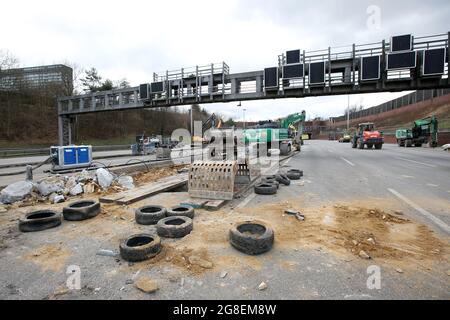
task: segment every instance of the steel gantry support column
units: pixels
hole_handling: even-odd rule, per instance
[[[59,114],[58,117],[58,143],[60,146],[69,145],[72,143],[72,139],[71,134],[72,136],[71,127],[71,120],[70,116],[66,116]],[[62,105],[60,101],[58,101],[58,113],[61,113],[62,109]]]

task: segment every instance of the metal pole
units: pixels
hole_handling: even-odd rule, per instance
[[[246,129],[245,113],[246,109],[244,107],[243,109],[243,118],[244,124],[243,125],[245,131]]]
[[[350,113],[349,115],[350,109],[350,97],[348,94],[348,100],[347,115],[347,134],[349,130],[350,120]]]
[[[194,161],[194,130],[193,113],[193,105],[191,105],[190,112],[190,131],[191,137],[191,163],[195,162]]]

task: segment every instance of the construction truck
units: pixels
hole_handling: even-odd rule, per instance
[[[364,149],[366,145],[368,149],[372,149],[374,147],[378,150],[382,149],[383,143],[384,145],[384,140],[383,136],[381,132],[375,130],[375,126],[374,123],[363,123],[358,125],[357,130],[353,136],[351,144],[352,148]]]
[[[437,147],[438,141],[438,121],[436,116],[430,117],[414,121],[413,128],[411,129],[397,129],[396,134],[397,144],[401,147],[413,147],[411,146],[421,147],[425,144],[429,144],[429,146],[433,148]]]

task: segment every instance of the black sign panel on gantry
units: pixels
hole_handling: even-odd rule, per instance
[[[445,73],[446,49],[444,48],[440,48],[436,49],[424,50],[423,73],[424,76],[441,75]]]
[[[325,62],[318,62],[314,63],[310,63],[309,66],[309,84],[313,85],[324,84],[325,82]]]
[[[395,36],[391,38],[391,52],[411,51],[412,49],[412,35],[408,34],[408,35]]]
[[[279,85],[278,67],[273,67],[272,68],[268,68],[264,69],[264,85],[266,89],[278,89]]]
[[[296,64],[300,63],[300,50],[292,50],[286,52],[286,63],[289,64]]]
[[[155,83],[151,83],[151,93],[159,93],[164,92],[164,83],[162,82],[153,82]]]
[[[414,50],[410,52],[398,53],[392,53],[387,55],[387,64],[386,66],[387,70],[411,69],[416,68],[417,54]]]
[[[302,64],[290,64],[292,65],[287,65],[283,66],[283,79],[290,79],[303,78],[304,76],[304,65]]]
[[[148,99],[149,97],[149,84],[141,84],[139,87],[139,91],[140,99]]]
[[[372,56],[368,57],[362,57],[361,60],[361,81],[378,80],[380,77],[380,56]]]

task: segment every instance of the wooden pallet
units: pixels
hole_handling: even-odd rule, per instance
[[[115,203],[121,205],[126,205],[137,202],[144,199],[157,194],[171,190],[175,189],[184,185],[188,183],[188,178],[187,174],[183,174],[179,175],[173,176],[161,179],[157,181],[138,188],[111,195],[106,196],[99,199],[100,202],[105,203]]]

